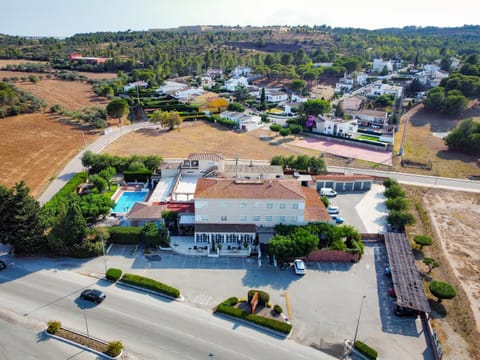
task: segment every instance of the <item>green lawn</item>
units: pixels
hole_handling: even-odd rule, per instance
[[[379,138],[375,136],[365,135],[361,135],[355,139],[360,140],[377,141],[378,143],[379,139]]]

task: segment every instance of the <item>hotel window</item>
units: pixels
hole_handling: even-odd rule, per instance
[[[298,209],[298,203],[293,203],[292,205],[292,209]]]
[[[298,221],[297,216],[292,216],[291,219],[292,222],[297,222]]]
[[[202,216],[202,221],[208,221],[208,216]]]
[[[221,216],[221,221],[227,221],[227,216]]]
[[[253,221],[260,221],[260,216],[253,216]]]
[[[254,204],[254,208],[259,208],[260,206],[260,202],[255,202]]]
[[[242,222],[247,221],[247,216],[240,216],[240,221],[244,221]]]
[[[272,216],[266,216],[266,221],[271,222],[272,220]]]
[[[246,208],[247,207],[247,203],[243,202],[240,204],[241,209],[242,208]]]
[[[273,207],[273,203],[267,203],[266,205],[267,209],[272,209]]]
[[[280,209],[285,209],[286,208],[286,204],[284,203],[280,203],[279,206]]]
[[[281,216],[280,215],[279,220],[281,223],[285,223],[286,221],[286,217],[285,216]]]

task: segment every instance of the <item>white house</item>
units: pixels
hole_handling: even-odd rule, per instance
[[[200,178],[197,183],[195,194],[195,242],[207,242],[216,241],[226,243],[246,242],[251,244],[254,240],[257,227],[272,227],[280,223],[285,224],[303,225],[309,222],[330,222],[331,219],[315,189],[302,186],[297,180],[285,179],[258,180],[214,178]]]
[[[231,91],[231,92],[235,91],[238,86],[243,86],[248,87],[248,81],[246,77],[241,76],[237,78],[232,78],[226,81],[224,87],[227,91]]]
[[[339,80],[336,84],[335,89],[335,93],[342,93],[349,92],[353,89],[354,81],[352,77],[345,74],[343,78],[339,79]]]
[[[358,126],[377,128],[382,129],[386,128],[388,121],[388,116],[387,112],[383,111],[366,109],[358,110],[351,110],[345,109],[344,111],[346,115],[350,115],[353,118],[358,120]]]
[[[265,93],[265,99],[267,102],[276,103],[289,100],[288,99],[288,94],[284,92],[276,90],[266,90]]]
[[[138,82],[133,82],[128,84],[123,87],[123,91],[127,92],[128,91],[135,88],[140,87],[144,88],[148,87],[148,83],[144,81],[136,81]]]
[[[189,88],[182,90],[176,91],[173,97],[178,100],[183,101],[187,101],[204,93],[206,91],[202,88]]]
[[[331,117],[324,117],[320,116],[315,118],[315,127],[311,130],[317,133],[336,136],[343,137],[351,137],[358,132],[358,124],[356,119],[348,120],[344,120],[339,118]]]
[[[364,72],[357,72],[355,80],[357,85],[362,86],[366,85],[367,81],[367,74]]]
[[[167,94],[172,95],[176,93],[177,91],[181,91],[189,88],[190,87],[186,84],[178,82],[170,81],[166,81],[165,83],[158,88],[155,92],[161,94]]]
[[[261,123],[261,116],[244,113],[231,111],[226,111],[221,113],[220,112],[220,117],[227,119],[232,120],[237,122],[239,128],[245,130],[250,130],[255,129],[259,127]]]
[[[302,103],[307,101],[308,99],[309,98],[299,96],[299,95],[293,93],[291,96],[291,101],[295,103]]]
[[[377,97],[381,95],[392,95],[395,97],[393,98],[401,97],[403,90],[404,89],[400,86],[385,84],[379,81],[367,86],[366,89],[366,95],[368,96]]]
[[[385,67],[386,66],[389,72],[393,70],[393,65],[391,61],[390,60],[386,61],[385,61],[382,59],[374,59],[373,62],[373,66],[372,68],[373,72],[382,72]]]
[[[246,67],[238,66],[236,67],[235,67],[231,74],[232,77],[239,77],[243,76],[248,77],[251,73],[251,69],[250,67]]]
[[[207,76],[201,76],[200,79],[201,86],[204,87],[210,88],[216,85],[214,84],[216,83],[214,79],[211,78],[213,77]]]

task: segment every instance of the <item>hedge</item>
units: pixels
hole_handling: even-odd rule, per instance
[[[117,268],[110,268],[107,270],[106,277],[107,279],[113,281],[117,281],[121,278],[122,274],[122,270]]]
[[[268,328],[285,334],[289,334],[292,328],[292,325],[284,322],[269,318],[263,317],[258,315],[250,314],[240,309],[230,306],[225,305],[224,302],[217,306],[216,312],[224,313],[228,315],[240,318]]]
[[[256,291],[257,293],[258,291],[258,296],[259,304],[264,306],[269,303],[270,297],[268,293],[260,290],[249,290],[248,293],[248,303],[250,304],[251,301]]]
[[[238,298],[236,297],[231,297],[227,299],[220,304],[222,304],[228,306],[233,306],[237,304],[238,302]]]
[[[137,275],[125,273],[121,279],[122,282],[133,285],[159,292],[176,298],[180,297],[180,291],[177,289],[152,279]]]
[[[277,314],[281,314],[283,311],[282,307],[280,305],[276,305],[274,306],[274,310]]]
[[[134,171],[123,171],[124,179],[127,182],[146,182],[150,179],[152,175],[152,171],[150,170],[138,170]]]
[[[108,230],[110,234],[110,242],[117,244],[139,244],[141,240],[141,233],[142,229],[139,227],[129,227],[116,226],[112,227],[109,227]]]
[[[365,356],[369,359],[374,360],[376,360],[378,355],[377,351],[370,347],[364,343],[358,340],[356,342],[355,340],[354,348],[356,349]]]

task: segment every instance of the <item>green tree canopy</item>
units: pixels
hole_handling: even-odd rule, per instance
[[[306,100],[308,101],[302,103],[299,108],[299,114],[303,116],[305,118],[309,115],[315,115],[315,116],[324,114],[330,112],[331,108],[331,107],[330,103],[326,100],[322,99],[317,99],[313,100]]]
[[[457,293],[454,287],[448,283],[440,281],[432,281],[429,285],[429,289],[433,296],[437,297],[438,301],[439,302],[440,302],[444,299],[453,299],[457,294]]]
[[[448,147],[450,151],[455,151],[478,155],[480,154],[480,123],[476,122],[471,118],[463,120],[463,121],[445,137],[445,142]]]
[[[167,111],[156,110],[153,114],[153,116],[149,119],[153,123],[159,123],[163,125],[161,126],[166,126],[170,129],[168,130],[173,130],[176,126],[181,124],[182,120],[178,112],[174,111],[170,111],[166,112]]]
[[[429,236],[423,235],[416,235],[414,238],[414,242],[421,247],[422,250],[423,248],[423,246],[427,246],[432,245],[433,241]]]
[[[107,105],[106,110],[108,115],[115,118],[118,118],[119,123],[120,122],[122,117],[128,113],[129,109],[128,103],[125,99],[117,98],[115,99],[114,99]]]
[[[305,229],[303,228],[296,228],[293,233],[287,236],[279,235],[274,236],[270,241],[270,251],[277,259],[281,263],[293,260],[297,257],[303,257],[308,256],[308,254],[318,246],[318,238]]]
[[[0,243],[12,245],[14,250],[17,254],[35,254],[46,249],[47,245],[45,234],[46,227],[44,213],[38,202],[34,198],[29,195],[29,190],[22,181],[10,189],[0,185]]]

